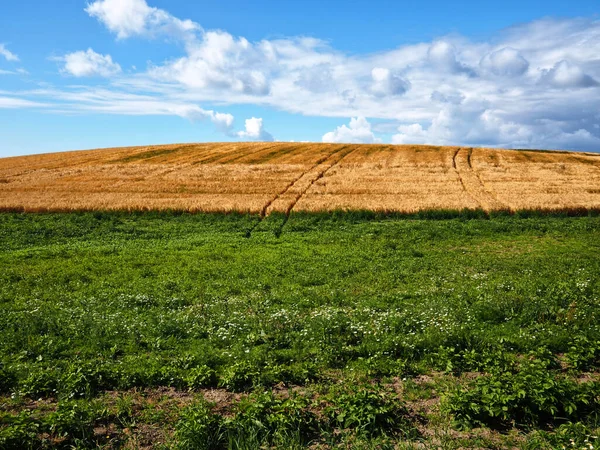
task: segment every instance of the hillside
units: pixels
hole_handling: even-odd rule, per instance
[[[451,147],[279,143],[226,143],[222,144],[190,144],[80,151],[0,159],[0,209],[34,211],[109,210],[132,210],[241,211],[267,215],[272,212],[311,211],[346,209],[369,209],[379,211],[411,212],[434,209],[469,209],[498,210],[600,208],[600,155],[567,152],[527,151]]]

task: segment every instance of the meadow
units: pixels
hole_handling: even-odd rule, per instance
[[[473,210],[460,212],[442,211],[409,215],[362,212],[242,214],[194,214],[163,212],[0,213],[0,448],[153,448],[171,449],[313,448],[445,448],[596,448],[600,422],[600,218],[591,214],[576,218],[538,214],[493,214]]]

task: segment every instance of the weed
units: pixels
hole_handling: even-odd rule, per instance
[[[324,411],[325,416],[330,420],[330,427],[348,430],[352,430],[359,434],[374,435],[391,434],[399,436],[405,439],[417,437],[418,433],[410,419],[408,412],[404,404],[391,392],[387,391],[380,386],[374,385],[358,385],[358,386],[335,389],[324,399],[328,404]]]
[[[0,428],[0,448],[8,450],[34,449],[40,445],[40,439],[37,437],[40,430],[40,424],[31,417],[31,411],[24,411],[15,416],[0,416],[0,421],[4,426]]]
[[[176,425],[175,436],[177,440],[177,449],[186,450],[211,450],[220,448],[224,445],[223,425],[223,421],[221,417],[213,413],[211,409],[211,405],[204,401],[200,401],[185,409]]]
[[[238,441],[248,439],[263,443],[280,444],[287,442],[307,443],[316,436],[319,429],[318,418],[309,408],[309,400],[305,397],[292,394],[286,398],[275,397],[270,391],[259,394],[253,394],[243,399],[236,407],[236,412],[234,418],[228,421],[227,425],[231,440]]]
[[[502,372],[480,377],[466,387],[460,387],[450,394],[445,403],[446,411],[453,415],[458,425],[465,427],[480,425],[492,426],[543,427],[567,421],[577,421],[599,412],[598,398],[600,394],[600,384],[594,382],[578,383],[552,371],[547,361],[536,359],[522,361],[517,372]]]

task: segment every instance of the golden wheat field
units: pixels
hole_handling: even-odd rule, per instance
[[[0,159],[0,209],[32,211],[119,210],[183,210],[193,212],[238,211],[265,214],[273,212],[345,210],[365,209],[378,211],[409,212],[443,209],[482,209],[486,211],[536,209],[600,209],[600,155],[569,152],[523,151],[457,147],[275,143],[210,143],[106,149],[26,156]]]

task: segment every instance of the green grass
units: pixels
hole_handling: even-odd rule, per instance
[[[326,214],[293,214],[286,223],[284,216],[272,215],[260,223],[257,216],[158,213],[0,214],[0,448],[91,447],[119,448],[151,426],[158,427],[167,447],[194,448],[196,442],[212,442],[212,448],[302,447],[411,448],[417,443],[451,449],[466,445],[550,448],[591,439],[598,426],[600,343],[600,217],[552,217],[541,214],[486,216],[475,212],[406,217],[357,212]],[[208,388],[220,388],[231,393],[254,393],[247,399],[236,394],[214,407],[202,399]],[[132,396],[135,408],[111,401],[113,390]],[[434,376],[420,390],[418,375]],[[286,401],[286,387],[297,387],[295,396]],[[162,392],[168,396],[149,403],[149,398]]]

